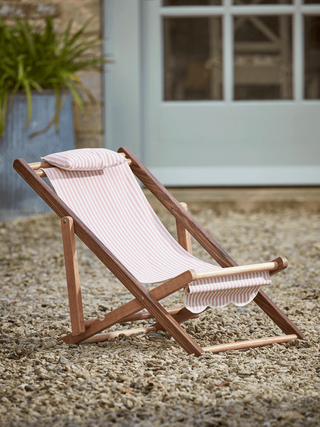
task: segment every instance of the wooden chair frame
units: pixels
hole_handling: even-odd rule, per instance
[[[197,273],[192,270],[186,271],[149,291],[139,282],[113,254],[86,226],[41,178],[45,176],[44,169],[52,166],[45,162],[40,162],[29,164],[23,159],[14,160],[14,168],[51,208],[61,219],[61,223],[66,270],[72,332],[61,339],[68,344],[102,341],[123,334],[129,335],[141,332],[145,333],[160,330],[168,331],[187,353],[198,356],[207,351],[216,352],[268,345],[268,344],[288,342],[295,339],[307,339],[294,323],[280,310],[261,289],[254,300],[258,305],[277,325],[286,335],[224,344],[201,348],[191,336],[181,327],[181,323],[200,315],[192,313],[184,306],[165,310],[158,301],[185,287],[190,282],[201,279],[255,271],[270,271],[271,276],[286,268],[288,264],[285,258],[280,257],[268,263],[240,267],[195,220],[188,212],[185,205],[179,203],[133,154],[129,149],[122,147],[117,151],[125,157],[133,172],[140,180],[171,213],[175,217],[177,224],[178,241],[187,251],[191,251],[191,234],[199,243],[224,269]],[[103,318],[84,321],[75,240],[75,233],[132,294],[135,299],[106,314]],[[132,329],[109,333],[99,334],[103,330],[117,323],[121,323],[150,318],[154,318],[157,322],[149,328]]]

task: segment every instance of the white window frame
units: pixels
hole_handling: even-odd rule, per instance
[[[142,137],[143,133],[142,122],[142,88],[141,39],[142,35],[141,30],[141,0],[103,0],[103,22],[104,52],[107,59],[114,62],[105,64],[104,95],[105,106],[104,111],[105,137],[105,147],[116,151],[121,146],[128,146],[139,158],[143,159]]]
[[[285,4],[265,5],[233,5],[233,0],[224,0],[224,6],[198,6],[160,7],[159,13],[163,17],[204,17],[217,16],[222,17],[223,25],[223,72],[224,98],[222,101],[229,103],[233,102],[233,89],[234,85],[233,66],[234,53],[233,32],[233,19],[235,16],[248,15],[291,15],[293,19],[292,31],[293,31],[293,100],[272,100],[272,102],[320,102],[319,100],[307,100],[303,99],[304,87],[304,15],[320,15],[320,5],[313,5],[303,4],[301,0],[294,0],[294,4],[290,5]],[[237,102],[251,102],[249,101],[234,101]],[[264,103],[269,101],[261,100]],[[259,103],[259,100],[254,101]]]

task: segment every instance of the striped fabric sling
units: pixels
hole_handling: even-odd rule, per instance
[[[44,169],[57,194],[101,241],[141,283],[157,283],[166,281],[190,269],[200,272],[221,268],[198,259],[183,249],[165,228],[151,207],[124,157],[108,149],[80,149],[45,156],[44,160],[56,167]],[[260,288],[271,283],[269,272],[259,272],[199,280],[188,285],[185,290],[185,305],[192,313],[199,313],[209,306],[217,308],[232,303],[238,306],[246,305],[255,298]]]

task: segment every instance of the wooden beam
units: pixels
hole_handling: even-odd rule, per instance
[[[178,242],[185,250],[191,254],[192,254],[192,251],[191,238],[190,234],[176,217],[176,225]],[[187,204],[183,202],[180,202],[180,205],[187,211],[188,211]]]
[[[254,300],[259,307],[275,322],[284,333],[289,334],[295,333],[300,339],[306,340],[307,338],[299,328],[284,314],[261,289]]]
[[[49,168],[54,167],[54,166],[45,161],[41,161],[41,162],[28,163],[28,164],[33,170],[37,170],[41,168]]]
[[[105,317],[100,318],[92,320],[85,322],[86,330],[82,333],[76,336],[72,334],[69,334],[61,338],[65,342],[69,344],[76,344],[88,339],[93,336],[105,329],[121,321],[121,319],[127,316],[135,313],[139,311],[143,308],[143,304],[136,299],[134,299],[127,303],[106,314]]]
[[[131,336],[132,335],[142,333],[147,334],[145,333],[155,332],[157,331],[156,327],[152,326],[152,327],[145,328],[129,329],[116,331],[103,334],[98,334],[82,342],[84,343],[99,342],[104,341],[108,339],[113,339],[121,335]]]
[[[154,318],[152,314],[146,311],[147,312],[139,312],[135,314],[127,316],[128,317],[122,318],[120,323],[124,323],[128,322],[133,321],[145,320]],[[173,315],[181,311],[184,307],[174,307],[176,308],[171,308],[165,310],[171,315]]]
[[[65,263],[66,274],[68,293],[70,313],[71,320],[72,332],[75,336],[85,331],[81,293],[78,265],[74,231],[73,222],[72,218],[68,216],[61,218],[61,226],[63,243]]]
[[[205,347],[203,349],[205,352],[208,351],[215,353],[231,350],[235,350],[248,348],[252,348],[269,345],[275,343],[285,343],[298,338],[297,335],[292,334],[290,335],[278,336],[272,337],[268,337],[264,338],[245,341],[231,343],[221,344],[213,346]]]
[[[200,272],[195,272],[194,276],[194,280],[200,280],[209,278],[226,277],[224,276],[250,273],[268,271],[270,271],[278,269],[278,264],[275,262],[270,262],[268,263],[264,263],[231,267],[220,269],[206,271]]]

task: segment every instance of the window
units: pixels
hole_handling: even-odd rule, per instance
[[[282,100],[303,100],[320,99],[320,0],[306,0],[302,5],[300,0],[266,0],[221,0],[163,0],[161,10],[163,34],[164,84],[163,97],[165,101],[192,101],[211,100],[215,101]]]

